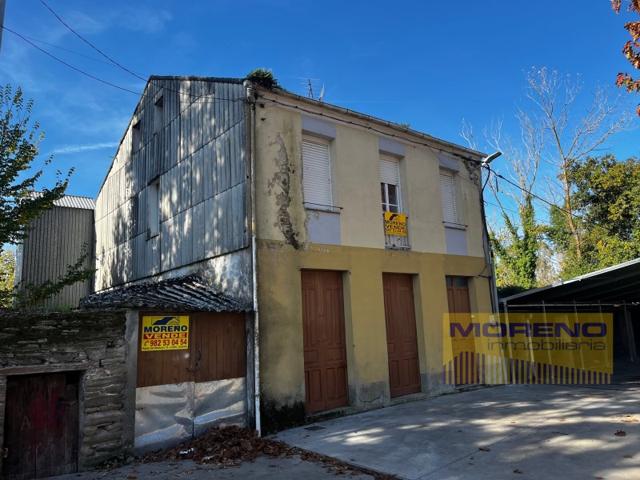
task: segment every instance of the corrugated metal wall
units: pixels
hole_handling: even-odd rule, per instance
[[[244,88],[240,82],[205,80],[152,79],[143,96],[96,201],[96,252],[97,256],[96,291],[157,274],[196,262],[248,247],[245,134]],[[158,179],[160,187],[160,233],[154,237],[148,234],[148,200],[151,184]],[[139,121],[142,147],[132,152],[132,128]],[[162,109],[156,105],[162,97]]]
[[[24,284],[30,284],[39,285],[48,280],[54,281],[59,277],[64,275],[68,266],[78,262],[84,247],[89,255],[86,264],[89,268],[93,257],[94,235],[94,210],[60,207],[54,207],[44,213],[32,223],[27,237],[21,247],[21,266],[20,281]],[[77,308],[80,299],[91,292],[91,281],[87,280],[66,287],[57,295],[45,301],[42,305],[47,308]]]

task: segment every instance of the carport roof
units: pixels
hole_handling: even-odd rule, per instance
[[[81,309],[113,309],[120,308],[161,310],[179,312],[185,311],[228,312],[246,312],[251,311],[251,306],[244,302],[217,291],[204,279],[196,274],[188,276],[152,282],[140,283],[96,293],[88,296],[81,300],[80,305]]]
[[[511,305],[559,302],[596,303],[640,303],[640,258],[629,261],[580,276],[545,287],[530,290],[500,299],[501,303]]]

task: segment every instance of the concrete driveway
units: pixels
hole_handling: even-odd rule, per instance
[[[415,401],[377,410],[331,420],[282,432],[276,437],[290,444],[375,470],[409,479],[522,479],[526,478],[591,479],[640,479],[640,385],[582,387],[572,386],[515,385],[489,388]]]

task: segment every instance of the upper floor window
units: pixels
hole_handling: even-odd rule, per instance
[[[147,195],[147,216],[148,238],[152,238],[160,233],[160,180],[156,180],[149,184]]]
[[[445,170],[440,170],[440,180],[442,200],[443,216],[444,222],[457,225],[461,224],[461,220],[458,205],[458,198],[456,177],[455,173]]]
[[[303,183],[303,194],[305,206],[312,208],[326,209],[333,208],[331,165],[329,142],[318,139],[305,138],[302,143]]]
[[[154,133],[157,133],[161,131],[164,125],[164,108],[163,97],[162,95],[157,98],[154,104],[154,112],[153,119],[154,129]]]
[[[400,186],[400,177],[399,160],[392,157],[384,156],[380,158],[380,174],[381,196],[382,210],[397,213],[402,211],[402,204]]]
[[[141,121],[139,120],[132,125],[132,151],[134,152],[139,150],[142,146],[142,140]]]

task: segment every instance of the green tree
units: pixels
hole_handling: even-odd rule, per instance
[[[535,218],[535,211],[531,195],[525,195],[522,202],[518,208],[518,214],[519,226],[515,224],[503,208],[501,212],[505,227],[498,233],[490,232],[490,240],[496,259],[496,269],[497,285],[500,289],[518,287],[524,289],[534,288],[537,284],[536,273],[541,230]]]
[[[570,277],[613,265],[640,256],[640,161],[634,157],[620,163],[611,155],[599,157],[590,157],[580,162],[573,162],[570,168],[568,177],[571,184],[571,195],[576,214],[575,220],[581,233],[582,243],[582,254],[579,259],[573,254],[575,250],[566,223],[566,215],[556,210],[551,211],[551,219],[548,233],[565,258],[563,273],[563,277]]]
[[[15,256],[13,251],[8,250],[0,251],[0,291],[6,292],[10,291],[14,288],[15,274]],[[11,306],[8,298],[0,298],[0,302],[5,302],[0,304],[0,308],[7,308]]]
[[[41,188],[36,194],[36,189],[44,172],[43,168],[34,169],[33,164],[39,154],[39,145],[44,137],[37,122],[32,122],[31,117],[33,102],[26,100],[20,88],[14,89],[9,84],[0,90],[0,259],[6,254],[5,245],[17,245],[27,236],[30,224],[44,212],[52,207],[55,201],[63,196],[68,185],[72,170],[64,175],[58,171],[54,186]],[[0,305],[26,306],[32,305],[57,293],[66,286],[90,277],[93,272],[84,266],[87,256],[86,252],[79,252],[80,259],[74,265],[70,265],[65,275],[41,285],[23,285],[18,291],[6,282],[0,283]],[[43,161],[45,166],[51,165],[52,156]]]

